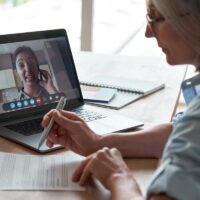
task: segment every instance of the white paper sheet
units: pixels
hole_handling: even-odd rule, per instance
[[[76,168],[79,162],[75,161],[73,162],[68,160],[64,154],[47,156],[24,155],[18,154],[4,153],[0,152],[0,190],[65,190],[76,191],[85,190],[85,188],[81,187],[77,184],[71,181],[71,179],[73,172]]]

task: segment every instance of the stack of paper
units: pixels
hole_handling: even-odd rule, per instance
[[[85,190],[85,188],[79,186],[78,184],[71,181],[73,173],[79,163],[78,161],[70,162],[64,154],[46,156],[24,155],[5,153],[0,152],[0,189],[3,190],[73,190],[78,191]]]

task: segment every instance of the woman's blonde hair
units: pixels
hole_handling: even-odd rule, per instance
[[[153,0],[153,2],[155,6],[163,16],[174,28],[181,36],[185,39],[198,54],[200,54],[200,0]]]

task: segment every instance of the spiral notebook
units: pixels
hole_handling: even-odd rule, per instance
[[[143,97],[153,93],[165,87],[164,83],[159,82],[155,81],[140,80],[111,77],[109,76],[110,77],[103,76],[105,77],[95,77],[94,79],[90,79],[90,81],[81,80],[80,83],[82,85],[98,87],[106,88],[110,88],[117,89],[117,93],[113,99],[109,102],[108,103],[94,102],[90,102],[86,100],[85,101],[86,103],[93,104],[100,106],[116,109],[119,109]]]

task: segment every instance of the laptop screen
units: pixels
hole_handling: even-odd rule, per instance
[[[70,48],[65,30],[59,29],[61,30],[55,30],[26,33],[7,35],[0,36],[0,122],[8,118],[8,116],[21,116],[33,113],[41,113],[55,107],[55,103],[59,100],[62,95],[66,97],[68,106],[72,106],[83,103],[82,95],[81,93],[76,71]]]

